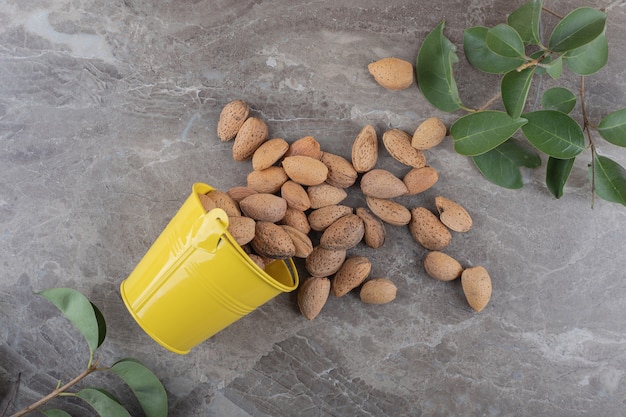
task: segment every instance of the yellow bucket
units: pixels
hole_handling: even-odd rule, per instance
[[[194,347],[281,293],[293,291],[298,285],[298,274],[292,260],[272,262],[262,271],[236,242],[227,230],[229,218],[222,209],[213,209],[207,213],[200,202],[198,194],[205,194],[214,189],[207,184],[195,183],[191,194],[127,279],[122,282],[120,288],[122,298],[127,308],[142,329],[157,342],[170,351],[181,354],[187,353]]]

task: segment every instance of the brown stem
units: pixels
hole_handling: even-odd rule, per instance
[[[50,393],[44,397],[14,414],[9,417],[19,417],[24,415],[35,410],[56,397],[70,388],[75,385],[87,376],[92,373],[98,370],[97,363],[94,363],[81,373],[73,379],[64,385],[54,390]]]
[[[544,7],[542,7],[542,10],[560,19],[564,18],[563,17],[554,11],[548,8]]]
[[[586,132],[590,147],[592,159],[590,166],[591,170],[592,203],[591,205],[593,209],[595,199],[595,167],[593,162],[595,159],[596,154],[596,150],[592,135],[591,134],[589,121],[585,103],[585,80],[584,76],[581,76],[580,90],[581,94],[581,108],[583,120],[583,130]]]
[[[496,101],[501,98],[501,93],[498,93],[479,108],[478,111],[483,111],[487,109]]]

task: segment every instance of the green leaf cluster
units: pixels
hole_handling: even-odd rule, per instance
[[[472,109],[465,106],[459,93],[453,69],[458,60],[455,46],[444,34],[445,22],[441,22],[422,42],[416,60],[416,74],[420,91],[431,104],[442,111],[451,112],[463,110],[469,113],[455,120],[450,129],[455,149],[459,154],[471,157],[480,171],[486,178],[503,187],[515,189],[523,186],[521,168],[535,169],[542,165],[542,154],[546,159],[546,186],[555,197],[561,197],[577,157],[587,150],[591,149],[590,177],[592,188],[598,196],[608,201],[626,205],[626,170],[613,160],[598,153],[596,140],[598,135],[612,145],[626,148],[626,108],[609,113],[595,126],[588,121],[584,103],[584,88],[580,92],[580,104],[576,94],[564,87],[555,87],[539,92],[540,102],[529,104],[529,93],[533,85],[540,85],[538,79],[545,75],[557,80],[567,71],[583,78],[596,73],[606,65],[608,58],[608,42],[605,34],[607,17],[605,12],[589,7],[580,7],[559,18],[545,42],[542,32],[544,9],[543,0],[529,0],[510,14],[505,22],[492,27],[478,26],[468,28],[464,31],[463,50],[468,61],[480,71],[500,76],[499,96],[503,110],[492,110],[488,108]],[[579,103],[582,114],[580,123],[571,113]]]

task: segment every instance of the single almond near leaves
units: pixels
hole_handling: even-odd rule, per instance
[[[267,193],[256,193],[245,198],[239,203],[241,211],[247,216],[255,220],[275,223],[281,220],[284,216],[287,209],[287,202],[282,198],[276,195]]]
[[[267,124],[261,119],[254,117],[248,117],[236,134],[232,151],[234,161],[244,161],[251,158],[258,147],[267,139],[269,131]]]
[[[323,231],[338,219],[346,215],[353,213],[353,209],[351,207],[343,205],[335,205],[331,206],[327,206],[311,211],[308,216],[308,222],[311,228],[316,231]]]
[[[282,225],[283,229],[287,232],[292,239],[296,250],[295,252],[295,256],[300,258],[304,258],[308,257],[313,250],[313,245],[308,235],[297,229],[291,226],[287,225]]]
[[[254,170],[249,173],[247,177],[247,186],[252,189],[260,193],[276,193],[289,178],[283,168],[278,166],[272,166],[262,170]]]
[[[428,253],[424,260],[424,267],[427,274],[431,277],[440,281],[451,281],[460,277],[463,270],[463,268],[459,262],[451,256],[439,251],[433,251]]]
[[[363,282],[370,274],[372,266],[370,260],[363,256],[354,256],[346,259],[345,261],[339,270],[335,275],[331,283],[331,291],[335,297],[340,297],[346,294],[363,283]]]
[[[220,113],[217,128],[217,134],[221,141],[228,141],[234,139],[237,133],[249,115],[249,106],[244,100],[233,100],[225,105]]]
[[[420,168],[426,166],[426,160],[423,152],[411,146],[411,136],[402,130],[398,129],[392,129],[386,131],[383,135],[383,143],[386,149],[393,158],[405,165],[415,168]]]
[[[326,249],[337,250],[346,250],[355,247],[362,239],[364,235],[364,224],[360,217],[355,214],[348,214],[338,219],[325,229],[320,239],[320,245]]]
[[[374,278],[365,282],[362,287],[360,293],[360,298],[362,302],[370,304],[384,304],[392,301],[396,298],[397,288],[393,282],[387,278]]]
[[[376,164],[378,156],[378,140],[376,132],[372,125],[366,125],[360,132],[353,143],[351,156],[354,169],[359,173],[363,173],[372,170]]]
[[[251,243],[252,247],[256,253],[262,256],[275,259],[286,259],[295,256],[296,248],[289,234],[280,226],[271,222],[261,221],[256,221],[255,236]]]
[[[318,185],[309,187],[306,191],[310,202],[310,208],[315,209],[332,205],[336,205],[343,201],[347,196],[345,189],[336,187],[326,183],[323,183]]]
[[[236,216],[234,217],[229,217],[229,224],[227,229],[232,236],[235,240],[238,245],[243,246],[251,242],[255,235],[255,227],[256,223],[255,220],[249,217],[241,216]]]
[[[289,147],[285,155],[285,157],[300,155],[304,156],[308,156],[318,160],[321,159],[322,155],[321,147],[318,141],[312,136],[305,136],[293,142]]]
[[[281,197],[287,201],[288,206],[297,210],[305,211],[311,208],[311,204],[309,196],[303,186],[291,180],[287,180],[281,187],[280,191]]]
[[[421,123],[413,134],[411,144],[415,148],[421,150],[427,150],[441,143],[447,134],[447,129],[443,122],[437,117],[431,117]]]
[[[457,232],[466,232],[470,230],[473,224],[472,218],[466,210],[459,204],[447,198],[438,195],[435,199],[435,203],[440,216],[441,222],[451,229]]]
[[[257,148],[252,157],[252,164],[253,170],[262,170],[270,167],[282,158],[290,146],[283,138],[274,138],[266,141]]]
[[[479,312],[483,310],[490,300],[492,292],[492,284],[491,279],[486,269],[481,266],[475,266],[477,267],[467,268],[461,273],[461,282],[463,291],[469,304],[475,311]]]
[[[325,181],[329,184],[340,188],[347,188],[351,186],[356,182],[358,175],[351,162],[344,158],[338,155],[326,152],[324,152],[320,160],[328,167],[328,177]]]
[[[425,191],[432,187],[438,180],[438,171],[434,168],[430,166],[425,166],[421,168],[414,168],[404,175],[403,181],[408,191],[408,195],[414,195]]]
[[[326,303],[330,293],[331,284],[329,279],[326,277],[310,277],[303,282],[298,290],[298,294],[297,298],[299,308],[304,317],[309,320],[312,320],[317,317]]]
[[[293,156],[285,157],[282,162],[282,166],[289,178],[299,184],[306,186],[311,186],[320,184],[326,181],[329,171],[326,165],[321,161],[308,156],[297,155]]]
[[[423,207],[418,207],[411,210],[411,219],[409,225],[410,232],[415,240],[426,249],[436,251],[440,251],[447,247],[451,241],[452,237],[448,228],[429,210]]]
[[[402,90],[407,88],[412,85],[414,78],[414,67],[410,62],[394,57],[389,57],[373,62],[368,65],[368,70],[378,84],[390,90]]]
[[[375,249],[383,246],[386,238],[386,230],[382,221],[374,215],[367,209],[362,207],[356,208],[356,215],[362,219],[364,224],[364,235],[363,240],[367,246]]]
[[[373,169],[363,175],[360,182],[361,191],[367,196],[384,199],[388,199],[398,197],[408,193],[408,189],[404,182],[389,171],[382,169]]]
[[[373,214],[386,223],[396,226],[403,226],[408,224],[411,220],[411,212],[404,206],[394,201],[387,199],[383,199],[367,196],[366,197],[366,203]]]
[[[345,250],[336,250],[326,249],[321,246],[316,246],[307,258],[306,257],[305,264],[306,269],[312,276],[325,277],[333,275],[340,269],[346,259],[347,251]]]

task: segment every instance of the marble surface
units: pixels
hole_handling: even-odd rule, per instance
[[[484,265],[492,275],[494,292],[490,304],[478,315],[467,306],[459,283],[437,282],[425,275],[421,263],[426,251],[414,242],[406,228],[388,227],[388,240],[380,250],[359,247],[350,252],[371,257],[374,275],[391,277],[399,289],[396,301],[382,306],[363,305],[356,294],[330,299],[319,317],[309,322],[299,314],[294,293],[279,296],[182,356],[166,351],[151,340],[133,321],[120,298],[119,287],[190,192],[192,183],[202,181],[224,190],[245,183],[251,164],[232,161],[230,143],[220,143],[215,132],[220,109],[236,97],[249,101],[253,114],[267,121],[271,136],[293,140],[312,134],[325,150],[348,157],[352,141],[363,125],[374,124],[379,135],[391,127],[413,131],[424,118],[437,115],[449,125],[456,116],[437,112],[413,88],[390,93],[374,83],[366,64],[389,55],[413,61],[422,38],[443,18],[447,21],[446,34],[459,45],[465,26],[499,24],[519,1],[318,1],[134,0],[0,0],[0,396],[2,409],[19,373],[22,377],[16,405],[26,405],[85,367],[87,350],[72,326],[34,292],[60,286],[79,289],[101,308],[109,325],[107,340],[98,352],[103,364],[128,356],[141,360],[159,376],[168,392],[171,416],[552,416],[618,416],[626,407],[626,239],[624,207],[597,200],[592,210],[584,157],[579,160],[561,201],[553,199],[543,185],[544,170],[527,173],[525,188],[515,191],[501,189],[481,178],[471,161],[454,153],[450,139],[427,153],[428,163],[440,170],[440,182],[425,194],[400,199],[405,205],[434,208],[434,195],[446,195],[462,203],[474,217],[474,229],[455,236],[447,251],[467,266]],[[609,8],[610,63],[606,69],[587,80],[587,100],[592,119],[626,104],[626,2],[593,0],[584,4]],[[463,60],[456,66],[461,93],[472,105],[480,105],[497,91],[493,78],[476,74]],[[404,170],[383,151],[378,165],[400,175]],[[604,144],[601,149],[625,165],[624,151]],[[74,416],[94,414],[79,402],[68,401]],[[105,378],[98,381],[125,399],[129,394]],[[553,10],[570,10],[570,1],[546,1]],[[363,197],[353,190],[350,203],[363,205]],[[579,81],[567,79],[573,89]]]

